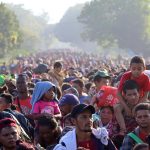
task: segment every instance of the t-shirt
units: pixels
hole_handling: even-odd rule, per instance
[[[111,106],[115,105],[118,101],[117,94],[117,88],[109,86],[102,86],[100,90],[97,92],[96,97],[98,101],[97,100],[97,105],[98,107],[107,106]]]
[[[18,111],[26,115],[26,114],[30,114],[31,108],[32,110],[32,105],[30,103],[31,97],[27,97],[29,98],[23,100],[18,98],[17,97],[14,101],[14,103],[17,107],[17,111]]]
[[[89,140],[91,141],[86,141],[78,142],[78,147],[82,147],[87,149],[90,150],[97,150],[95,143],[94,144],[93,140]]]
[[[139,86],[140,90],[140,97],[143,97],[145,92],[146,92],[150,91],[150,81],[149,77],[145,74],[143,73],[138,77],[136,78],[132,77],[132,75],[131,71],[124,73],[120,81],[120,83],[118,89],[119,92],[122,92],[123,87],[123,83],[124,85],[125,81],[129,80],[133,80],[136,81]]]
[[[146,142],[147,137],[148,137],[147,133],[143,132],[140,132],[139,134],[139,138],[144,142]]]
[[[53,115],[60,114],[60,110],[58,105],[57,102],[53,101],[45,101],[39,100],[41,101],[36,102],[33,109],[33,113],[39,113],[37,114],[45,113],[52,114]]]

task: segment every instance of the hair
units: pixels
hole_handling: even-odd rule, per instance
[[[101,111],[106,108],[110,110],[112,113],[113,114],[114,114],[114,110],[112,106],[103,106],[100,108],[100,112]]]
[[[89,82],[85,84],[85,88],[88,90],[90,90],[90,89],[92,85],[92,84],[93,83]]]
[[[131,59],[130,63],[130,67],[133,63],[142,63],[145,68],[145,61],[143,57],[139,56],[135,56]]]
[[[27,74],[23,73],[21,74],[19,74],[17,78],[17,80],[21,78],[24,78],[26,81],[28,78]]]
[[[71,82],[77,84],[82,88],[84,87],[84,84],[83,80],[79,79],[75,79]]]
[[[58,124],[55,118],[54,117],[46,116],[41,116],[38,120],[38,126],[47,126],[51,129],[56,129],[58,126]]]
[[[136,146],[132,149],[135,150],[141,150],[143,148],[149,148],[149,145],[145,143],[142,143],[135,145]]]
[[[96,76],[95,75],[93,79],[94,83],[95,81],[100,82],[103,77],[102,77],[98,75],[97,75]]]
[[[4,93],[0,95],[0,97],[4,98],[6,103],[9,104],[11,104],[10,108],[12,109],[10,110],[16,110],[16,107],[13,103],[13,96],[12,95],[7,93]]]
[[[134,109],[134,114],[138,113],[137,112],[137,111],[142,110],[146,110],[150,111],[150,103],[146,102],[148,103],[144,102],[146,103],[141,103],[136,105]]]
[[[9,104],[11,103],[12,105],[13,99],[12,95],[5,93],[4,93],[0,95],[0,97],[4,98],[6,103]]]
[[[63,83],[61,89],[62,92],[65,90],[69,89],[71,86],[71,84],[67,83]]]
[[[137,89],[137,91],[139,91],[139,87],[136,81],[132,80],[127,80],[123,85],[123,93],[126,94],[127,90],[130,90]]]
[[[58,61],[54,63],[54,68],[58,68],[62,67],[62,63]]]

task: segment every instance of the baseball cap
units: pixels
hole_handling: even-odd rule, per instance
[[[16,121],[10,118],[3,118],[5,119],[1,119],[0,122],[0,130],[5,127],[9,126],[13,127],[11,126],[17,126],[16,122],[14,122]]]
[[[86,110],[89,110],[93,115],[95,112],[95,108],[91,105],[83,104],[80,104],[76,105],[73,109],[71,113],[71,117],[74,118],[81,113]]]
[[[80,102],[78,98],[78,97],[73,94],[65,94],[59,101],[59,106],[62,106],[67,104],[72,105],[74,106],[79,104]]]
[[[108,77],[109,79],[110,77],[110,75],[109,75],[107,70],[103,70],[105,71],[97,71],[94,76],[94,80],[97,76],[104,78]]]

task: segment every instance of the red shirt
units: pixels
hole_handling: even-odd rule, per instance
[[[131,71],[124,73],[120,81],[120,83],[118,89],[119,92],[122,92],[123,84],[126,83],[124,82],[128,80],[132,80],[136,81],[140,89],[140,97],[143,97],[145,92],[146,92],[150,91],[150,81],[149,77],[145,74],[143,73],[138,77],[136,78],[132,77],[132,75]]]
[[[21,109],[19,107],[18,101],[17,97],[14,101],[14,103],[17,107],[17,111],[18,111],[24,114],[30,114],[31,108],[32,110],[32,105],[30,103],[31,97],[28,98],[24,100],[19,99],[19,101]]]
[[[147,137],[148,137],[147,133],[143,132],[140,132],[139,134],[139,138],[144,142],[146,142]]]
[[[97,150],[97,149],[93,141],[94,140],[89,140],[91,141],[86,141],[78,142],[78,147],[82,147],[87,149],[90,150]]]

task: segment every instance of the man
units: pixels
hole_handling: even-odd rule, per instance
[[[0,142],[2,147],[0,149],[5,150],[14,150],[19,149],[34,150],[34,149],[31,145],[21,141],[20,133],[19,128],[17,124],[14,120],[9,118],[4,118],[6,119],[1,119],[0,122]]]
[[[74,126],[75,124],[75,129],[66,133],[66,135],[61,138],[58,145],[53,149],[56,150],[61,150],[59,149],[68,150],[75,150],[79,149],[84,150],[103,150],[106,148],[109,150],[115,150],[115,148],[111,141],[110,141],[108,137],[108,133],[106,129],[104,128],[94,129],[93,127],[92,114],[96,113],[95,112],[95,110],[93,106],[84,104],[79,104],[74,107],[71,113],[71,116],[73,120]]]
[[[53,70],[48,72],[50,76],[51,78],[52,76],[52,81],[56,86],[60,86],[61,87],[63,83],[64,78],[65,76],[63,71],[62,70],[63,66],[61,62],[57,61],[56,61],[53,66],[54,67]]]
[[[122,146],[122,150],[131,150],[136,144],[141,143],[146,143],[150,145],[150,103],[142,103],[138,104],[135,108],[135,118],[138,125],[137,129],[136,127],[135,130],[131,133],[129,133],[129,134],[125,136]]]
[[[17,110],[25,115],[31,114],[30,113],[32,107],[30,103],[31,97],[28,90],[27,83],[28,85],[27,80],[27,76],[24,74],[20,74],[17,79],[16,84],[18,94],[14,101],[14,103],[17,107]]]
[[[89,96],[85,93],[84,92],[84,82],[80,79],[74,79],[72,82],[72,86],[78,91],[79,95],[79,99],[80,103],[85,103],[85,101],[89,100]]]
[[[71,113],[72,110],[74,106],[79,104],[80,103],[78,97],[72,94],[66,94],[60,99],[59,104],[60,110],[63,118],[62,119],[62,127],[64,127],[64,119],[67,114]]]
[[[22,114],[18,112],[13,110],[12,108],[14,107],[12,104],[13,100],[12,96],[9,94],[4,93],[0,95],[0,112],[9,112],[7,113],[11,114],[11,116],[16,118],[20,124],[21,126],[28,135],[29,136],[33,138],[34,129],[33,128],[30,124],[27,118]]]
[[[107,71],[106,70],[104,71],[98,71],[94,74],[93,81],[94,81],[95,87],[91,88],[91,91],[90,89],[89,93],[92,98],[101,88],[101,87],[105,85],[106,86],[110,85],[110,77]]]
[[[42,147],[47,148],[47,146],[51,147],[52,145],[56,145],[58,139],[61,133],[61,128],[59,127],[57,122],[55,118],[53,117],[47,116],[43,116],[39,118],[37,124],[37,128],[35,130],[35,144],[38,144],[39,143]]]

